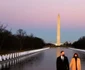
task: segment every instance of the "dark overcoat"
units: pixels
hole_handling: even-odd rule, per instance
[[[56,61],[56,69],[59,70],[69,70],[69,64],[68,59],[65,55],[64,57],[64,60],[61,59],[61,56],[59,56]]]

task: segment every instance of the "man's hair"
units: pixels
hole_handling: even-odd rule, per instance
[[[64,52],[65,51],[61,51],[60,53]]]

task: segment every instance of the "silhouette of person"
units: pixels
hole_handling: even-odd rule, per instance
[[[68,59],[65,55],[64,51],[62,51],[61,50],[60,55],[61,56],[57,57],[56,64],[56,69],[59,70],[69,70],[69,64]]]
[[[81,70],[81,63],[80,58],[79,58],[77,53],[74,53],[73,58],[71,60],[70,65],[70,69],[73,70]]]

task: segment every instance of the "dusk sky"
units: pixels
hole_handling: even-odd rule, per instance
[[[57,19],[58,13],[60,14],[61,22],[61,40],[62,42],[69,41],[73,42],[73,41],[77,40],[81,37],[85,35],[85,0],[0,0],[0,23],[3,23],[4,25],[8,25],[7,29],[12,29],[12,32],[15,34],[18,29],[22,29],[26,31],[29,36],[31,33],[35,36],[39,37],[45,40],[45,42],[50,42],[55,43],[56,41],[57,24]]]

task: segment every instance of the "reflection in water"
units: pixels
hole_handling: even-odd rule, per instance
[[[56,56],[59,57],[60,55],[60,47],[58,47],[56,52]],[[56,60],[57,61],[57,57]],[[55,63],[57,64],[57,62]],[[57,67],[57,65],[55,66]],[[57,69],[58,68],[56,68],[56,69]]]
[[[34,62],[35,61],[38,65],[39,63],[37,62],[41,61],[44,53],[42,52],[40,53],[35,53],[31,55],[23,57],[18,58],[11,60],[1,63],[0,64],[0,70],[10,70],[10,66],[13,66],[17,64],[21,64],[19,65],[29,62],[29,66],[31,63],[31,66]],[[15,69],[14,68],[14,70],[15,70]]]
[[[39,53],[37,53],[27,56],[18,58],[8,61],[4,62],[6,63],[1,63],[0,61],[0,70],[56,70],[56,57],[57,57],[60,55],[60,51],[63,50],[64,51],[66,56],[68,57],[70,63],[71,58],[72,58],[74,53],[77,52],[79,55],[81,59],[82,69],[83,70],[85,70],[85,53],[73,50],[72,50],[68,48],[61,48],[57,47],[59,48],[52,48],[48,50],[43,51]]]
[[[57,56],[57,58],[60,54],[60,47],[58,47],[56,52]]]

